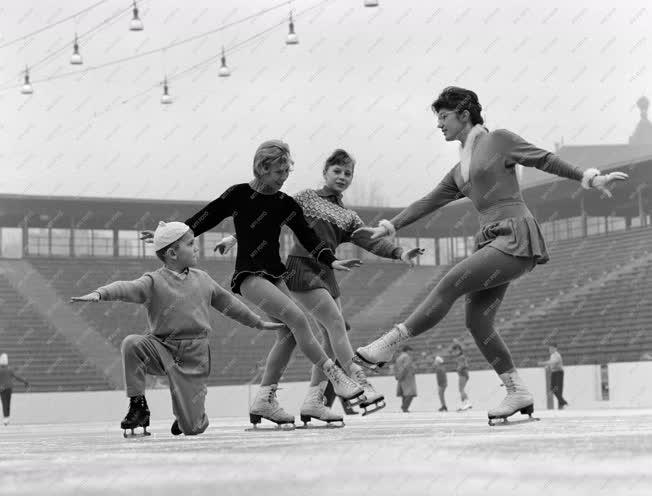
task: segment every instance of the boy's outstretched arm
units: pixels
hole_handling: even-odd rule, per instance
[[[101,287],[84,296],[71,298],[71,302],[84,302],[111,301],[116,300],[134,303],[144,303],[150,298],[153,280],[149,275],[143,275],[138,279],[131,281],[117,281]]]

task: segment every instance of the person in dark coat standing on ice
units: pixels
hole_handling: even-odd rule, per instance
[[[415,376],[415,369],[413,361],[409,353],[412,349],[406,345],[401,348],[401,351],[396,360],[394,367],[395,377],[397,381],[397,396],[402,398],[402,403],[401,408],[403,412],[407,413],[413,398],[417,396],[417,392]]]
[[[8,426],[10,415],[10,406],[14,379],[15,379],[23,383],[25,387],[29,387],[29,383],[24,379],[17,375],[8,365],[8,355],[4,353],[0,355],[0,399],[2,404],[3,416],[3,424]]]

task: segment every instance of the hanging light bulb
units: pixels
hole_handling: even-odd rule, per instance
[[[292,14],[290,11],[289,24],[289,32],[286,39],[286,44],[289,45],[295,45],[299,43],[298,38],[295,32]]]
[[[133,0],[133,17],[130,23],[130,28],[128,28],[132,31],[139,31],[143,30],[143,24],[139,17],[139,12],[136,4],[136,0]]]
[[[29,70],[26,66],[24,78],[24,83],[21,89],[21,93],[25,95],[28,95],[33,94],[33,90],[29,77]]]
[[[167,77],[165,77],[163,85],[163,95],[161,96],[160,103],[163,104],[170,104],[172,103],[172,99],[170,95],[169,94],[169,90],[168,86]]]
[[[226,61],[224,49],[222,46],[221,65],[221,66],[218,72],[218,76],[221,77],[229,77],[230,75],[230,71],[226,64]]]
[[[364,2],[364,6],[367,7],[377,7],[379,4],[378,0],[365,0]]]
[[[73,53],[70,60],[70,64],[75,65],[79,65],[83,64],[83,60],[79,52],[78,38],[76,33],[73,48]]]

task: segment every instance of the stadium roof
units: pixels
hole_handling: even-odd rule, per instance
[[[158,220],[184,219],[190,217],[207,202],[146,199],[19,195],[5,194],[0,196],[0,226],[5,227],[48,227],[59,228],[136,230],[154,228]],[[523,189],[523,195],[528,205],[539,221],[581,216],[582,202],[587,213],[592,216],[605,216],[610,215],[634,217],[638,215],[638,202],[637,189],[642,188],[645,211],[650,212],[650,197],[647,185],[652,183],[652,154],[641,160],[631,160],[604,170],[621,170],[630,174],[630,180],[617,188],[612,200],[602,199],[598,191],[584,191],[576,181],[558,178]],[[449,205],[400,231],[402,237],[445,237],[471,235],[478,230],[477,215],[469,200],[464,199]],[[365,207],[354,207],[367,225],[375,225],[379,219],[394,217],[401,208]],[[232,232],[233,227],[231,220],[227,218],[214,231]]]

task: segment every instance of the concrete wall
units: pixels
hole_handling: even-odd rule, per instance
[[[652,386],[649,381],[652,376],[652,362],[610,363],[609,368],[610,400],[601,401],[599,366],[594,365],[566,367],[564,395],[573,409],[652,407]],[[126,413],[128,402],[123,392],[117,391],[106,392],[48,393],[15,394],[12,401],[12,423],[55,423],[101,421],[118,423]],[[257,386],[238,385],[209,388],[207,399],[207,411],[210,417],[241,417],[244,424],[248,422],[248,406]],[[474,409],[483,411],[494,405],[502,399],[504,392],[496,375],[490,371],[473,371],[467,389]],[[439,406],[436,388],[436,380],[433,374],[417,375],[418,396],[413,402],[412,411],[435,411]],[[542,368],[530,369],[521,369],[520,373],[531,389],[535,397],[535,409],[542,410],[546,408],[545,374]],[[146,392],[153,421],[172,419],[169,393],[165,388]],[[297,416],[308,383],[282,383],[279,398],[286,409]],[[370,377],[377,389],[385,394],[388,410],[399,411],[401,401],[395,396],[396,383],[393,377]],[[448,373],[449,385],[446,396],[449,409],[455,409],[459,401],[456,373]]]

